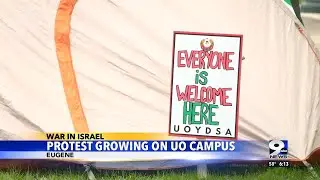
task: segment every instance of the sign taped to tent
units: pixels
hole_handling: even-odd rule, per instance
[[[242,35],[216,34],[185,32],[174,32],[173,60],[172,67],[171,97],[170,102],[170,112],[169,135],[175,135],[214,138],[237,139],[238,127],[239,105],[239,96],[242,48]]]

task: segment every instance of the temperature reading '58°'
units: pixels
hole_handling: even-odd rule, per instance
[[[276,164],[276,162],[272,162],[274,161],[270,162],[269,163],[269,167],[274,167]]]

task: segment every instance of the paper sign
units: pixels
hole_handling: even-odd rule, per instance
[[[237,139],[237,124],[239,115],[238,111],[241,63],[242,35],[213,34],[203,33],[175,32],[174,37],[171,95],[170,120],[169,135],[195,136],[198,137]]]

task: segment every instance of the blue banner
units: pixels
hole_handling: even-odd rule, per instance
[[[210,141],[205,141],[0,141],[0,151],[33,151],[70,152],[247,152],[253,150],[256,144],[251,142],[245,141]]]

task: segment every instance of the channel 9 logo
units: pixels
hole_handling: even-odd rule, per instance
[[[269,152],[270,158],[273,158],[284,159],[288,157],[288,141],[286,140],[272,140],[270,141],[269,142]]]

